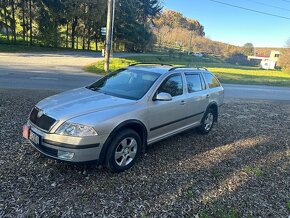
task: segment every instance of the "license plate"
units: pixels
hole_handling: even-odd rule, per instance
[[[23,126],[23,129],[22,134],[25,139],[29,139],[30,126],[26,124]]]
[[[40,138],[37,134],[32,131],[30,131],[29,138],[34,144],[39,145],[40,143]]]

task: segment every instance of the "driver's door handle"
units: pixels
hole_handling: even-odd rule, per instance
[[[185,100],[181,100],[180,105],[185,105],[186,103],[186,101]]]

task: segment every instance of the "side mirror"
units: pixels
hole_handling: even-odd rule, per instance
[[[171,101],[172,100],[172,96],[168,93],[162,92],[158,94],[157,95],[154,100],[159,101]]]

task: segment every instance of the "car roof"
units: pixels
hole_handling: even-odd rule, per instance
[[[202,71],[208,72],[208,70],[206,68],[198,67],[191,68],[187,67],[176,67],[168,65],[160,65],[162,66],[156,65],[141,65],[137,66],[133,65],[135,66],[129,66],[126,68],[131,69],[141,70],[144,71],[151,72],[163,74],[170,72],[190,71],[194,71],[198,73]]]
[[[147,66],[129,66],[128,69],[133,69],[140,70],[144,71],[157,73],[164,74],[168,72],[172,67],[170,66],[153,66],[155,65],[150,66],[146,65]]]

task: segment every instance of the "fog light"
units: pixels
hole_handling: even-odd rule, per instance
[[[64,151],[58,150],[58,158],[67,160],[71,160],[73,158],[74,154],[75,153]]]

